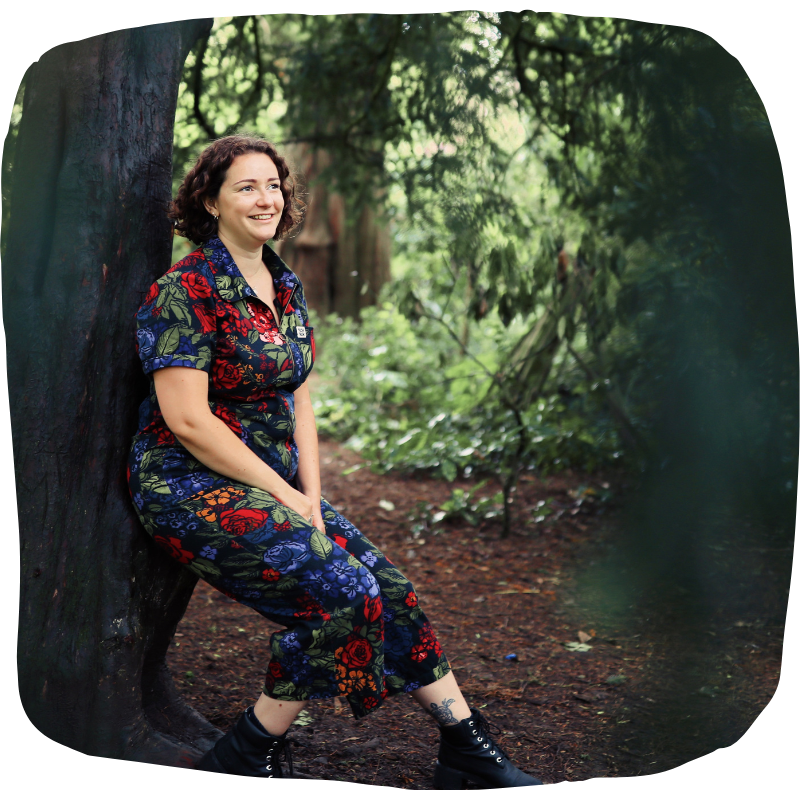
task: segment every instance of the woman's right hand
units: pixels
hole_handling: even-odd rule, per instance
[[[303,493],[286,484],[286,490],[281,492],[280,496],[276,495],[276,499],[284,505],[298,513],[307,521],[311,520],[315,511],[313,501]]]

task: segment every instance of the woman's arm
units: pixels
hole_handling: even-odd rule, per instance
[[[166,424],[182,445],[197,459],[212,470],[241,483],[261,489],[272,495],[281,503],[294,510],[307,520],[315,513],[319,516],[319,497],[311,498],[293,488],[244,444],[226,424],[212,413],[208,403],[208,376],[206,372],[188,367],[166,367],[153,372],[157,399]]]
[[[294,438],[298,448],[299,457],[297,477],[302,493],[314,502],[314,516],[313,521],[316,527],[324,532],[325,528],[320,506],[321,496],[321,486],[317,429],[308,384],[304,383],[294,392],[296,428],[294,434]]]

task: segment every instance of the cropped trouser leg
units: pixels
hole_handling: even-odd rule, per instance
[[[324,500],[322,504],[326,535],[265,492],[208,472],[202,482],[206,489],[186,497],[162,492],[154,503],[146,489],[148,475],[134,475],[132,487],[142,521],[155,540],[168,553],[216,588],[284,627],[270,638],[271,655],[264,686],[265,694],[277,699],[298,700],[345,695],[356,718],[379,706],[387,695],[408,691],[444,676],[450,667],[408,581],[375,546]],[[140,479],[143,491],[136,491]]]

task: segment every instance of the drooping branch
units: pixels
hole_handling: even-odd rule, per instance
[[[210,33],[199,44],[194,68],[192,89],[193,93],[193,114],[198,123],[210,139],[215,139],[217,135],[216,132],[205,116],[200,107],[200,102],[203,95],[203,73],[205,56],[208,46],[210,37]]]

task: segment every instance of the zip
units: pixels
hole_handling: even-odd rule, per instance
[[[286,311],[292,300],[297,287],[296,283],[293,287],[288,299],[282,310],[280,322],[282,326]]]

